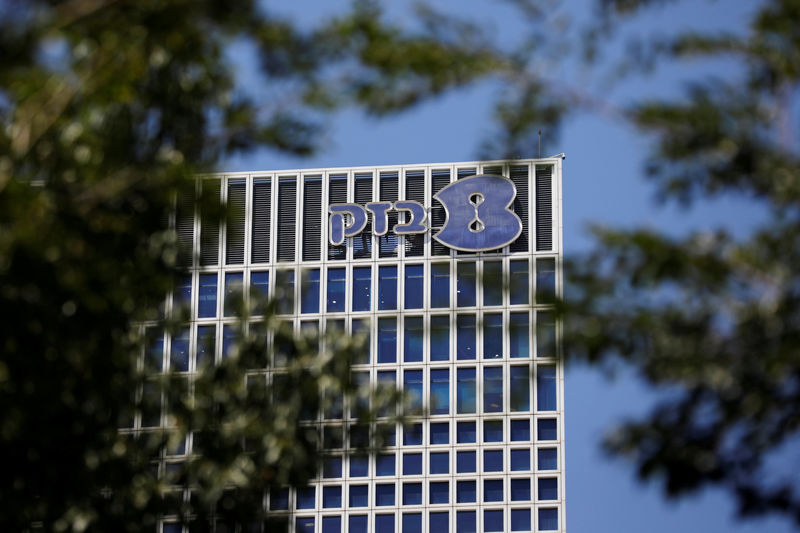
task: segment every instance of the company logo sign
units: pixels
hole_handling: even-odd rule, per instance
[[[433,197],[442,204],[446,213],[445,224],[432,238],[448,247],[463,251],[484,251],[497,249],[509,244],[518,238],[522,231],[522,222],[510,207],[516,195],[516,189],[513,182],[501,176],[491,175],[476,175],[448,184]],[[393,210],[409,213],[407,222],[395,225],[391,230],[398,235],[419,234],[428,231],[426,209],[418,202],[405,200],[394,202],[372,202],[362,206],[351,203],[333,204],[329,206],[330,244],[342,245],[346,238],[356,236],[364,230],[371,215],[373,222],[373,233],[380,236],[389,233],[388,213]]]

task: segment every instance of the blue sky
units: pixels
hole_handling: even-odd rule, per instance
[[[686,531],[753,533],[792,531],[787,522],[778,519],[742,521],[736,518],[732,501],[718,490],[708,490],[676,502],[664,501],[656,485],[639,485],[629,464],[606,458],[598,448],[603,433],[625,417],[644,412],[654,397],[631,375],[622,375],[612,382],[588,368],[569,368],[566,385],[566,489],[567,528],[572,532],[663,532]],[[563,180],[564,244],[567,254],[586,249],[591,242],[585,230],[589,222],[624,226],[647,225],[678,234],[722,225],[737,234],[744,234],[762,217],[758,208],[743,198],[725,198],[695,206],[690,212],[671,205],[658,209],[652,200],[653,189],[642,177],[642,158],[649,142],[621,123],[607,117],[583,114],[567,121],[558,140],[545,134],[545,156],[566,152]],[[265,151],[229,160],[221,168],[229,171],[458,161],[476,159],[481,141],[491,132],[491,102],[497,87],[486,82],[423,104],[407,113],[377,121],[351,109],[331,118],[324,149],[309,159],[296,158]],[[756,2],[726,2],[724,6],[693,0],[683,7],[658,11],[639,18],[626,31],[627,36],[652,34],[675,28],[699,27],[710,24],[720,28],[740,28],[747,11]],[[721,62],[658,69],[650,79],[634,79],[614,89],[592,84],[588,85],[616,106],[646,94],[677,97],[684,80],[697,73],[722,76],[735,75],[735,66]],[[505,42],[511,42],[525,25],[509,8],[509,2],[486,0],[438,1],[433,3],[444,10],[456,7],[462,15],[478,17],[484,27]],[[291,5],[287,3],[274,7],[304,25],[312,24],[337,11],[346,2],[298,0]],[[554,77],[570,84],[582,84],[582,73],[575,65],[547,65]],[[582,0],[569,1],[563,12],[585,21],[591,16],[590,2]],[[394,2],[389,12],[397,21],[408,20],[407,2]],[[249,79],[250,58],[243,54],[240,59],[245,79]],[[524,157],[537,155],[533,147]]]

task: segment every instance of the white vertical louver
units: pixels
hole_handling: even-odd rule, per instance
[[[176,228],[178,248],[177,265],[183,267],[188,267],[192,265],[192,258],[194,234],[194,218],[195,204],[194,183],[191,187],[180,191],[177,196],[176,217]]]
[[[529,252],[529,240],[528,236],[529,226],[529,167],[527,166],[512,166],[510,169],[510,177],[516,188],[516,195],[513,204],[513,210],[518,215],[522,222],[522,233],[515,241],[510,244],[510,252]]]
[[[336,203],[347,203],[347,175],[343,174],[336,175],[331,175],[329,178],[328,205]],[[328,259],[336,260],[346,258],[346,245],[334,246],[328,243]],[[328,242],[327,235],[325,241]]]
[[[253,185],[252,214],[251,263],[267,263],[270,259],[271,204],[271,180],[268,178],[254,179]]]
[[[277,260],[280,262],[295,262],[295,256],[296,238],[297,180],[295,177],[279,177],[278,200],[278,221]]]
[[[227,265],[237,265],[244,264],[245,235],[246,195],[246,180],[232,180],[228,182],[228,196],[227,200],[228,214],[226,234],[226,251],[225,256]]]
[[[553,247],[553,231],[552,194],[552,166],[536,167],[536,251],[551,251]]]
[[[212,209],[211,213],[201,211],[200,244],[200,266],[216,266],[219,262],[219,252],[220,222],[215,209],[219,204],[220,198],[221,182],[217,179],[207,180],[202,182],[202,196],[204,200],[202,205]]]
[[[420,170],[418,171],[408,171],[406,174],[406,181],[405,198],[408,200],[416,201],[425,206],[424,171]],[[418,234],[416,235],[408,235],[404,237],[405,243],[405,254],[409,257],[419,257],[424,255],[424,235]]]
[[[379,257],[396,257],[398,252],[398,237],[393,231],[394,226],[397,224],[398,216],[397,212],[393,210],[388,213],[388,225],[389,233],[379,237]],[[379,188],[379,200],[394,202],[398,200],[398,192],[399,183],[398,172],[394,171],[380,173]]]
[[[354,198],[354,202],[362,206],[373,201],[372,184],[372,173],[355,173]],[[371,257],[372,231],[372,222],[369,218],[368,224],[360,234],[353,238],[353,258],[367,258]]]
[[[304,180],[303,203],[303,231],[302,260],[307,261],[320,261],[321,249],[322,207],[322,176],[305,176]]]
[[[444,207],[437,201],[433,199],[433,195],[450,183],[450,170],[435,170],[432,172],[431,191],[431,203],[430,218],[431,228],[434,232],[439,230],[443,226],[446,217]],[[449,248],[435,240],[432,240],[432,249],[431,254],[441,256],[450,254]]]

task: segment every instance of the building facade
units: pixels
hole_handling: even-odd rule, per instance
[[[394,383],[430,413],[406,426],[397,426],[387,448],[367,458],[349,454],[345,419],[324,421],[342,429],[326,468],[308,488],[271,493],[265,503],[272,512],[287,515],[290,533],[396,532],[565,531],[563,371],[558,361],[559,329],[552,312],[553,296],[561,294],[561,157],[545,159],[239,173],[208,176],[201,181],[242,213],[220,230],[178,210],[177,234],[195,253],[182,259],[192,272],[178,292],[191,302],[192,326],[161,346],[163,361],[185,360],[165,351],[186,352],[184,371],[192,372],[200,355],[188,356],[198,339],[214,337],[217,349],[205,357],[222,357],[233,337],[233,315],[225,310],[226,295],[239,288],[275,296],[277,286],[286,291],[282,312],[295,329],[341,327],[349,333],[368,332],[368,352],[352,369],[360,382]],[[164,524],[164,533],[180,527]]]

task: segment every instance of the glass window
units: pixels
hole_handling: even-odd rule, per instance
[[[554,500],[558,499],[558,495],[557,478],[538,478],[538,500]]]
[[[364,507],[368,506],[368,485],[350,485],[349,490],[349,507]]]
[[[431,265],[431,273],[430,294],[431,299],[430,306],[433,308],[450,307],[450,267],[449,263],[435,263]]]
[[[371,267],[353,267],[352,305],[353,311],[369,311],[371,307]]]
[[[422,503],[422,483],[404,483],[402,487],[403,494],[402,497],[402,505],[418,505]]]
[[[457,264],[457,307],[468,307],[476,305],[476,263],[461,262]]]
[[[397,319],[393,317],[383,317],[378,319],[378,363],[395,363],[397,359],[396,357],[397,345]]]
[[[272,489],[270,492],[270,509],[275,510],[288,510],[289,506],[289,492],[288,488],[283,488],[281,489]]]
[[[305,487],[303,488],[297,489],[297,494],[296,509],[310,509],[314,508],[315,504],[315,487]]]
[[[557,440],[557,423],[556,419],[539,419],[537,422],[537,440]]]
[[[404,362],[421,362],[423,359],[423,317],[406,317],[404,321]]]
[[[449,444],[449,422],[441,422],[437,423],[430,423],[430,445],[445,444]]]
[[[378,388],[382,390],[395,391],[397,386],[396,383],[396,373],[394,369],[389,371],[379,371],[377,374],[377,382]],[[393,402],[389,402],[385,405],[381,405],[378,409],[377,415],[382,417],[385,416],[390,416],[394,414],[395,406]]]
[[[375,506],[393,506],[395,503],[395,484],[377,484],[375,487]]]
[[[483,404],[484,412],[501,412],[503,409],[503,371],[502,367],[484,367],[483,378],[483,382],[484,391],[483,398]]]
[[[484,457],[483,472],[499,472],[503,471],[503,450],[484,450]]]
[[[529,321],[528,312],[523,313],[510,313],[509,340],[509,355],[513,358],[526,358],[530,356],[529,347]]]
[[[429,356],[431,361],[447,361],[450,357],[450,348],[449,344],[450,338],[450,316],[431,316],[430,321],[430,352]]]
[[[189,339],[190,337],[188,328],[182,328],[173,336],[171,344],[170,365],[170,370],[180,372],[185,372],[189,370]]]
[[[449,414],[449,369],[430,369],[430,410],[431,414]]]
[[[476,329],[476,320],[475,315],[457,315],[457,360],[466,360],[475,359]]]
[[[483,502],[496,502],[503,501],[503,480],[484,480],[484,491]]]
[[[537,409],[540,411],[552,411],[557,409],[556,380],[556,370],[555,366],[547,365],[541,365],[537,367]]]
[[[477,493],[477,485],[475,481],[457,481],[456,486],[456,503],[465,503],[476,502],[477,498],[476,491]]]
[[[196,364],[196,368],[200,368],[206,365],[212,364],[214,360],[216,341],[216,325],[209,325],[207,326],[198,326],[197,335]]]
[[[510,411],[526,411],[530,410],[530,385],[529,368],[526,366],[512,366],[510,369]]]
[[[537,466],[539,470],[556,470],[558,467],[557,452],[557,448],[540,448],[538,451]]]
[[[456,458],[456,469],[457,473],[469,473],[476,472],[476,451],[458,451]]]
[[[476,533],[476,511],[458,511],[456,518],[456,533]]]
[[[441,481],[439,482],[430,482],[429,487],[429,504],[449,504],[449,481]]]
[[[419,309],[423,307],[423,284],[424,276],[423,265],[406,265],[405,270],[405,300],[404,305],[406,309]]]
[[[216,317],[217,309],[217,288],[218,276],[216,272],[212,274],[199,274],[199,280],[198,303],[198,318],[211,318]]]
[[[346,273],[346,269],[342,268],[329,268],[327,282],[327,312],[345,312]]]
[[[402,517],[402,533],[422,533],[422,513],[405,513]]]
[[[356,392],[354,400],[354,404],[351,405],[351,416],[356,417],[362,412],[369,410],[369,383],[370,379],[369,372],[359,371],[357,372],[352,372],[353,380],[356,387]]]
[[[173,302],[173,310],[177,312],[184,310],[188,312],[190,309],[192,294],[192,276],[190,275],[180,277],[177,281],[177,284],[174,291]]]
[[[445,532],[449,531],[449,512],[439,512],[435,513],[429,513],[429,524],[430,526],[429,531],[434,532]]]
[[[229,272],[225,274],[225,287],[224,310],[224,317],[230,317],[236,315],[242,298],[243,272]]]
[[[503,522],[503,510],[484,510],[484,523],[483,532],[499,532],[504,531]]]
[[[403,455],[403,475],[422,475],[422,454],[418,453],[408,453]]]
[[[527,419],[520,419],[518,420],[513,420],[510,422],[511,428],[511,441],[530,441],[530,421]]]
[[[537,357],[556,357],[556,334],[554,316],[552,312],[536,312],[536,341]]]
[[[342,456],[332,456],[326,458],[323,465],[323,477],[328,478],[338,478],[342,477]]]
[[[319,269],[303,270],[302,276],[301,297],[301,313],[319,313],[320,289],[320,273]]]
[[[529,265],[527,260],[521,261],[510,261],[510,268],[509,293],[511,305],[520,304],[529,304],[529,276],[528,271]]]
[[[295,529],[296,533],[314,533],[314,517],[297,517],[296,520]]]
[[[472,421],[463,421],[457,422],[457,443],[472,443],[476,442],[476,423]]]
[[[457,413],[476,413],[476,368],[457,368]]]
[[[430,474],[449,474],[449,452],[431,452],[429,457],[430,463]]]
[[[349,524],[348,533],[367,533],[368,529],[368,517],[365,515],[350,515],[348,519]]]
[[[350,477],[365,477],[369,475],[369,457],[365,455],[354,455],[349,457]]]
[[[161,533],[182,533],[182,528],[181,524],[171,523],[165,523],[163,525]]]
[[[278,313],[283,314],[290,314],[294,312],[294,271],[288,270],[280,270],[276,272],[275,294],[274,295],[278,303]]]
[[[503,354],[503,323],[501,314],[486,314],[483,318],[483,332],[484,336],[483,347],[483,355],[484,359],[502,358]]]
[[[163,369],[164,361],[164,337],[163,332],[155,328],[147,328],[145,335],[145,353],[147,366],[157,371],[161,371]]]
[[[228,358],[231,354],[234,345],[236,341],[236,331],[232,325],[224,325],[223,328],[222,351],[222,358]]]
[[[513,509],[510,511],[511,517],[511,531],[531,531],[531,516],[530,509]]]
[[[555,298],[555,287],[556,283],[555,262],[555,258],[538,258],[536,261],[536,303],[552,303]]]
[[[397,266],[381,266],[379,269],[378,306],[379,310],[397,309]]]
[[[554,508],[540,508],[538,511],[538,531],[549,531],[558,529],[558,510]]]
[[[395,454],[380,454],[376,456],[376,476],[393,476],[395,473]]]
[[[512,479],[510,483],[511,501],[529,501],[531,498],[530,479],[527,478],[523,479]]]
[[[403,427],[403,441],[404,445],[421,445],[423,438],[423,427],[421,423],[414,424],[410,424]]]
[[[342,506],[342,501],[341,486],[323,486],[323,508],[337,508]]]
[[[404,390],[406,394],[408,405],[411,410],[422,410],[423,386],[423,374],[422,370],[404,370]]]
[[[322,518],[322,533],[341,533],[341,516],[326,516]]]
[[[383,446],[396,446],[396,426],[393,424],[378,424],[377,429],[378,434],[382,435],[383,442]]]
[[[384,533],[394,533],[395,527],[394,514],[379,514],[375,516],[375,532]]]
[[[513,471],[529,471],[531,466],[530,461],[530,449],[516,449],[510,451],[511,469]]]
[[[257,271],[255,272],[251,272],[250,289],[251,299],[253,303],[253,315],[263,315],[266,309],[266,301],[268,297],[269,277],[269,271]]]
[[[370,319],[366,318],[362,319],[352,319],[352,332],[355,337],[363,337],[364,340],[363,349],[359,351],[354,359],[353,364],[368,364],[371,360],[370,323]]]
[[[484,423],[484,427],[483,442],[501,442],[503,439],[503,420],[486,420]]]
[[[498,261],[486,261],[483,266],[483,302],[485,306],[503,305],[503,281],[502,262]]]

